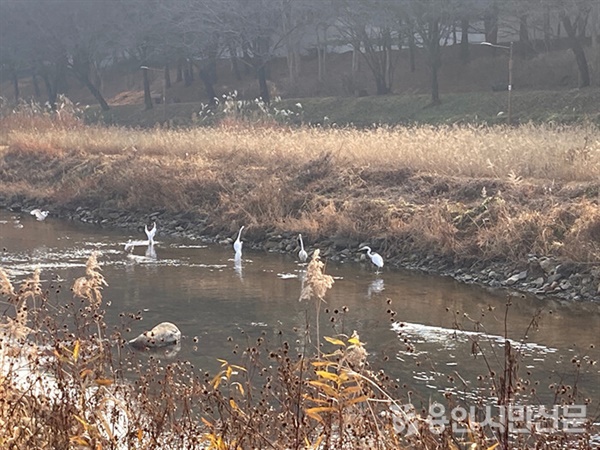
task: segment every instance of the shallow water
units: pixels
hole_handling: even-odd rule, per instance
[[[59,279],[66,288],[83,273],[87,258],[95,250],[100,252],[99,260],[109,286],[104,289],[108,325],[120,324],[119,312],[142,312],[143,320],[132,324],[131,338],[163,321],[176,323],[183,333],[182,347],[176,358],[188,360],[201,369],[214,373],[219,366],[217,357],[235,361],[229,335],[243,343],[248,335],[254,339],[263,332],[276,343],[280,329],[285,339],[301,341],[307,319],[314,321],[314,305],[298,301],[305,267],[293,255],[271,254],[244,249],[242,261],[234,261],[233,248],[195,241],[180,241],[161,237],[159,228],[153,253],[147,251],[144,232],[135,233],[49,218],[42,222],[29,215],[0,211],[0,265],[17,282],[40,266],[45,284]],[[321,335],[331,336],[356,330],[367,345],[371,367],[381,368],[425,398],[437,396],[447,388],[467,399],[477,393],[476,375],[486,373],[484,358],[471,356],[472,341],[476,336],[483,342],[485,356],[494,364],[503,351],[498,345],[505,333],[504,311],[508,293],[458,283],[451,279],[386,268],[377,276],[370,263],[327,263],[326,272],[336,279],[321,310]],[[574,379],[572,357],[600,359],[600,308],[598,304],[560,302],[556,300],[514,295],[505,328],[515,347],[525,355],[519,367],[544,386],[563,378],[570,384]],[[597,402],[600,397],[600,374],[598,366],[584,365],[577,384],[581,393]],[[541,309],[543,314],[539,329],[529,331],[527,341],[521,342],[533,317]],[[538,402],[549,404],[552,400],[550,393],[540,388]],[[458,374],[467,382],[468,387],[449,380],[447,376]],[[130,238],[136,245],[130,256],[123,249]],[[392,322],[389,309],[397,312]],[[462,331],[455,331],[456,324],[460,324]],[[60,298],[69,299],[64,291]],[[327,343],[324,350],[333,350]]]

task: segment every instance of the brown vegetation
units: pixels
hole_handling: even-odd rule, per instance
[[[408,253],[429,254],[455,261],[524,261],[528,254],[551,256],[577,263],[597,263],[600,259],[600,150],[599,131],[597,125],[496,127],[474,126],[444,126],[382,127],[364,130],[345,128],[291,128],[272,121],[248,123],[241,120],[227,120],[215,127],[174,130],[156,129],[146,131],[84,126],[65,113],[44,117],[24,113],[3,118],[0,127],[4,135],[0,175],[4,197],[21,195],[67,211],[80,206],[115,210],[185,212],[197,217],[208,217],[213,232],[236,229],[241,223],[250,226],[250,238],[258,239],[267,231],[302,232],[314,242],[333,237],[376,242],[386,258]]]

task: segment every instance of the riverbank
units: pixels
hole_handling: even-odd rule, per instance
[[[240,226],[245,224],[244,245],[267,251],[297,252],[296,234],[301,233],[309,250],[320,248],[323,258],[353,260],[366,257],[358,250],[364,243],[383,255],[387,267],[403,267],[453,277],[460,281],[569,300],[597,300],[600,296],[600,145],[597,126],[525,126],[517,128],[472,126],[352,129],[290,128],[272,123],[255,124],[231,123],[227,126],[181,130],[137,130],[95,127],[70,122],[39,127],[13,127],[6,133],[0,155],[0,207],[25,212],[37,207],[51,211],[48,220],[58,217],[142,231],[144,225],[156,221],[161,236],[208,240],[229,245]]]

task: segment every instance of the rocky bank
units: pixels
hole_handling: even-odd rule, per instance
[[[600,301],[600,264],[576,264],[541,255],[529,254],[527,260],[520,263],[469,261],[458,262],[431,254],[389,254],[379,249],[384,243],[377,240],[365,242],[342,238],[332,238],[304,244],[309,252],[316,248],[320,248],[322,257],[336,261],[345,260],[364,261],[366,255],[357,251],[362,245],[369,245],[383,254],[387,267],[404,268],[452,278],[460,282],[479,285],[514,293],[526,293],[542,297],[550,297],[567,301]],[[122,211],[108,208],[89,209],[81,206],[73,209],[58,206],[50,211],[50,216],[103,226],[135,230],[142,235],[145,224],[157,221],[160,236],[166,237],[196,240],[230,246],[234,238],[233,233],[220,229],[211,223],[209,217],[191,213],[171,213],[164,210],[146,213]],[[258,250],[283,253],[298,253],[299,247],[296,234],[285,232],[281,233],[249,227],[244,234],[245,246]],[[26,212],[42,206],[33,201],[23,198],[0,198],[0,207],[16,212]]]

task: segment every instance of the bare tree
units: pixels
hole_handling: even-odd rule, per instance
[[[355,50],[362,55],[374,78],[377,95],[389,94],[392,90],[393,76],[397,57],[394,57],[392,50],[394,42],[399,42],[398,28],[399,24],[400,9],[394,3],[383,3],[376,0],[337,0],[338,29],[340,33]]]
[[[293,32],[295,28],[286,29],[284,25],[284,13],[282,9],[283,3],[279,0],[221,0],[213,3],[207,12],[210,22],[217,29],[227,42],[232,43],[237,48],[241,48],[244,55],[243,61],[252,68],[256,75],[259,87],[260,96],[265,103],[269,103],[271,96],[267,81],[270,62],[274,57],[278,49],[284,46],[287,35]]]
[[[454,22],[457,9],[457,5],[451,0],[404,0],[403,3],[406,13],[413,22],[414,29],[427,55],[427,61],[430,69],[431,81],[431,105],[437,105],[441,102],[439,90],[438,73],[442,64],[441,53],[441,43],[448,35]]]

